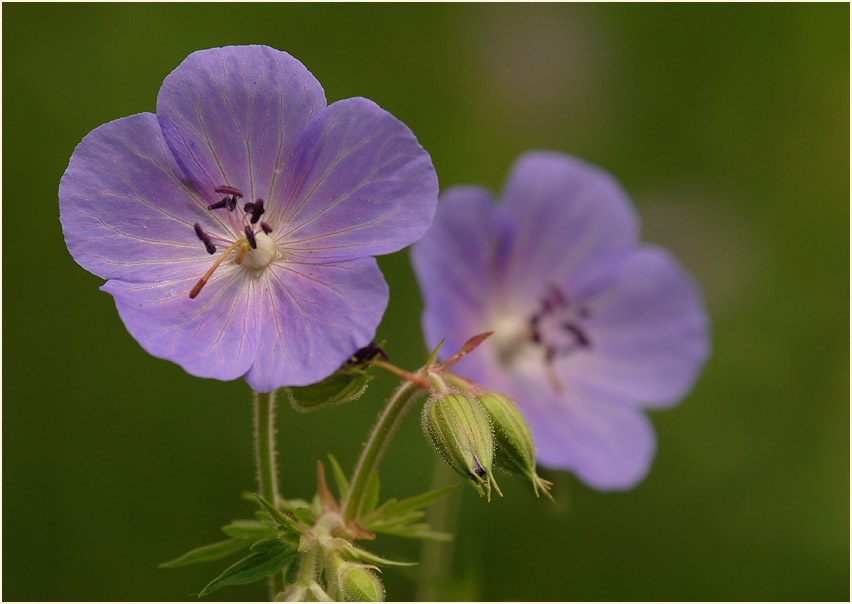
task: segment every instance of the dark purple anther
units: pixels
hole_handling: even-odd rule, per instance
[[[250,210],[252,215],[250,220],[251,224],[255,224],[259,221],[260,217],[264,212],[264,201],[261,199],[257,199]]]
[[[574,336],[579,346],[586,347],[590,347],[590,342],[585,333],[581,330],[575,325],[571,323],[564,323],[562,328]]]
[[[374,342],[371,343],[355,352],[347,363],[350,365],[357,365],[365,361],[370,361],[380,356],[384,361],[388,361],[390,357]]]
[[[227,200],[228,206],[228,210],[230,211],[234,211],[237,205],[237,195],[233,195]]]
[[[251,248],[256,250],[257,245],[254,233],[252,231],[251,227],[247,226],[245,228],[245,234]]]
[[[215,245],[212,242],[209,237],[202,229],[199,223],[194,223],[194,229],[197,236],[204,244],[207,251],[211,255],[215,253],[216,249]]]
[[[237,197],[242,197],[242,192],[238,189],[234,187],[226,186],[221,186],[214,189],[215,192],[232,196]]]
[[[265,234],[269,235],[272,231],[272,227],[265,222],[261,222],[260,224],[261,228]]]
[[[229,199],[226,197],[224,198],[218,202],[208,205],[208,210],[213,210],[218,209],[225,208],[228,204]]]

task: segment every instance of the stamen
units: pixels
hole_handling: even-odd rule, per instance
[[[229,199],[226,197],[218,202],[208,205],[206,209],[211,210],[219,209],[227,207]]]
[[[564,323],[563,328],[574,336],[577,341],[578,345],[582,347],[590,347],[590,342],[585,333],[581,330],[575,325],[571,323]]]
[[[189,295],[190,299],[194,299],[206,284],[216,269],[227,256],[235,249],[244,244],[244,241],[237,241],[230,245],[225,251],[214,263],[210,268],[199,280],[194,287],[190,290]]]
[[[265,222],[261,222],[260,224],[261,228],[265,234],[269,235],[272,231],[272,227]]]
[[[214,189],[215,192],[232,196],[241,197],[243,196],[241,191],[235,187],[227,186],[221,186]]]
[[[257,244],[256,239],[252,230],[250,226],[245,226],[245,233],[246,237],[252,249],[257,249]]]
[[[264,201],[261,199],[257,199],[254,204],[251,204],[251,224],[256,224],[259,220],[261,215],[264,214]]]
[[[195,223],[194,226],[195,232],[197,236],[204,244],[208,253],[212,255],[216,250],[215,246],[210,239],[209,235],[206,234],[202,229],[199,223]]]

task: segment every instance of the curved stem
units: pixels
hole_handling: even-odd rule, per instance
[[[393,394],[375,424],[356,464],[350,483],[350,487],[342,504],[343,516],[347,522],[356,518],[364,497],[366,484],[372,473],[377,467],[383,453],[389,442],[393,432],[404,414],[413,402],[424,393],[424,388],[405,379]]]

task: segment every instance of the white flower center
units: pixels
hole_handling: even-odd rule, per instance
[[[247,268],[257,270],[263,269],[271,262],[276,259],[281,258],[281,254],[276,247],[274,240],[268,234],[260,232],[255,237],[257,248],[249,250],[242,264]]]

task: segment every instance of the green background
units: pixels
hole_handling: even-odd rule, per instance
[[[849,594],[849,193],[849,5],[597,5],[3,4],[3,598],[7,600],[190,600],[226,563],[158,571],[156,564],[219,537],[218,527],[253,510],[237,494],[254,488],[249,388],[241,381],[222,383],[191,377],[169,362],[149,357],[126,332],[99,280],[75,264],[65,248],[58,219],[57,186],[74,147],[92,128],[118,117],[153,109],[161,80],[193,50],[232,44],[264,43],[295,55],[320,80],[330,101],[360,95],[373,99],[411,127],[433,158],[442,186],[475,182],[498,190],[513,159],[528,148],[564,150],[606,167],[631,191],[643,218],[644,237],[673,249],[702,283],[713,320],[713,357],[691,395],[679,407],[653,415],[660,448],[649,478],[629,493],[597,493],[566,474],[556,477],[559,506],[535,499],[525,484],[503,479],[505,498],[487,503],[467,487],[454,496],[460,508],[452,597],[497,600],[848,600]],[[314,461],[332,451],[349,468],[393,381],[384,375],[358,403],[302,416],[282,406],[278,434],[285,495],[308,497],[314,490]],[[379,335],[397,364],[414,369],[424,358],[418,293],[405,251],[379,260],[393,293]],[[385,495],[408,496],[429,488],[434,458],[414,414],[406,419],[382,467]],[[391,600],[415,597],[414,573],[390,570],[383,575]],[[379,553],[417,559],[420,545],[387,536],[369,546]],[[265,585],[224,588],[214,598],[265,598]]]

